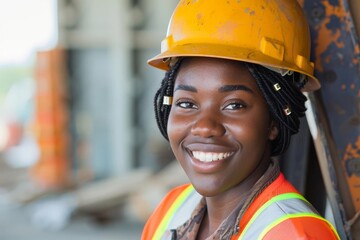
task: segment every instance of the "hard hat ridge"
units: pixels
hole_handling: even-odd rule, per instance
[[[161,42],[161,53],[148,61],[150,65],[165,70],[169,70],[169,59],[176,57],[185,57],[192,56],[222,58],[259,64],[281,73],[292,71],[301,73],[310,78],[304,90],[317,90],[320,86],[319,81],[313,76],[314,66],[310,59],[310,36],[308,24],[300,6],[296,0],[276,0],[272,1],[262,0],[181,0],[174,11],[168,26],[167,37]]]

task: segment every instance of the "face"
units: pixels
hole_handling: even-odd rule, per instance
[[[172,150],[194,186],[199,193],[205,196],[216,196],[240,187],[249,182],[256,181],[264,171],[269,163],[271,149],[270,141],[277,137],[277,128],[271,119],[267,105],[255,81],[243,63],[234,61],[211,58],[188,58],[183,60],[176,79],[174,89],[173,102],[168,122],[168,135]]]

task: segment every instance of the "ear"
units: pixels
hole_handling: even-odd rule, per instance
[[[270,126],[269,125],[269,130],[268,139],[271,141],[276,139],[279,134],[278,122],[274,120],[272,120]]]

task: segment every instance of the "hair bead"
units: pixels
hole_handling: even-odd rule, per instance
[[[273,86],[275,90],[276,91],[282,90],[281,89],[281,87],[279,83],[275,83]]]
[[[286,116],[289,116],[291,114],[291,110],[289,106],[286,106],[283,110]]]
[[[164,96],[163,99],[163,105],[172,105],[172,103],[173,97],[169,96]]]

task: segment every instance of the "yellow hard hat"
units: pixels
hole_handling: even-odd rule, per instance
[[[293,71],[301,73],[309,77],[309,82],[304,86],[304,91],[316,90],[320,88],[320,83],[313,75],[314,65],[310,60],[310,34],[308,24],[301,8],[296,0],[180,0],[170,20],[166,37],[161,44],[161,53],[148,61],[150,65],[168,71],[171,59],[178,57],[196,56],[221,58],[248,62],[260,64],[283,74]]]

